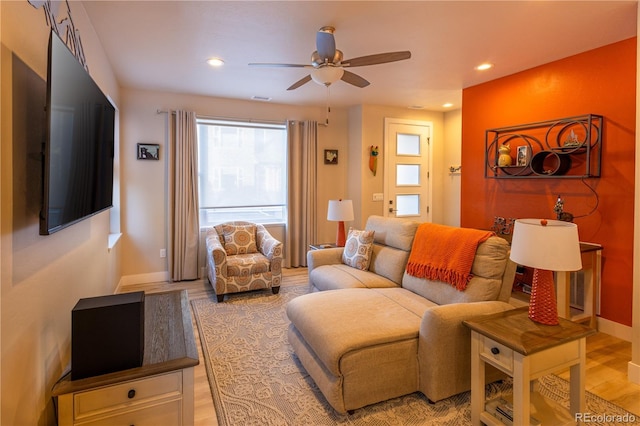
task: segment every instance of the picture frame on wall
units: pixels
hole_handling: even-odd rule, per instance
[[[530,158],[530,151],[528,146],[521,146],[517,148],[516,166],[526,166],[529,164]]]
[[[159,160],[159,154],[160,144],[137,143],[137,160]]]
[[[338,164],[338,150],[331,149],[328,149],[324,150],[324,164]]]

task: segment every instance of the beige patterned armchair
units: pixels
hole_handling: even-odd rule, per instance
[[[282,276],[283,244],[271,236],[263,225],[242,221],[233,221],[217,225],[207,231],[206,240],[207,276],[217,296],[218,302],[222,302],[225,294],[261,289],[271,288],[273,293],[277,294],[279,290]]]

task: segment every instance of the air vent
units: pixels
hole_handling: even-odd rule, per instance
[[[272,98],[271,97],[257,96],[252,96],[252,98],[250,99],[258,101],[267,102],[271,101]]]

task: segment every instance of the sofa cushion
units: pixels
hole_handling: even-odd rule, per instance
[[[400,285],[402,281],[402,277],[404,273],[415,234],[419,223],[411,220],[395,218],[389,218],[373,215],[368,218],[365,229],[375,231],[374,238],[374,245],[369,270],[374,273],[382,276]]]
[[[509,245],[504,239],[493,236],[478,246],[472,267],[473,278],[468,283],[465,291],[459,291],[448,283],[417,278],[404,273],[402,287],[412,291],[440,305],[446,304],[496,300],[499,298],[503,275],[508,261]]]
[[[345,289],[313,293],[297,297],[289,302],[286,307],[286,312],[293,325],[329,371],[338,377],[345,373],[341,371],[343,358],[365,348],[381,346],[409,340],[417,340],[421,321],[421,316],[405,308],[377,291],[365,291],[358,289]],[[359,309],[353,309],[355,304]]]
[[[269,271],[270,262],[265,256],[260,253],[252,253],[248,254],[244,254],[227,257],[227,275],[230,277],[249,276],[255,274],[263,273]]]
[[[221,227],[225,250],[228,255],[248,254],[257,252],[256,235],[256,225],[239,225],[223,224]]]
[[[375,243],[392,247],[409,252],[412,246],[414,237],[419,223],[411,220],[395,218],[389,218],[373,215],[368,218],[365,229],[375,231],[374,239]]]
[[[372,290],[389,299],[418,316],[422,317],[429,308],[439,305],[415,293],[402,288],[378,288]]]
[[[344,264],[364,271],[368,270],[370,262],[374,236],[374,231],[369,231],[357,230],[350,228],[342,256],[342,260]]]
[[[368,271],[363,271],[341,264],[331,264],[319,266],[313,269],[309,274],[310,281],[319,291],[331,290],[345,288],[375,288],[400,287],[398,284],[384,277]]]
[[[361,350],[351,351],[342,358],[340,365],[341,377],[337,377],[325,367],[323,363],[294,326],[290,325],[287,337],[298,359],[325,397],[327,401],[337,412],[342,413],[375,403],[415,392],[418,388],[417,378],[419,374],[418,360],[416,356],[417,348],[417,339],[409,339],[389,344],[366,347]]]
[[[399,285],[401,284],[403,276],[409,256],[409,252],[388,246],[374,244],[369,269],[371,272],[386,278]]]
[[[497,279],[501,280],[503,275],[506,263],[509,257],[509,253],[510,247],[506,240],[500,237],[494,236],[489,239],[478,247],[472,268],[472,275],[489,279]]]

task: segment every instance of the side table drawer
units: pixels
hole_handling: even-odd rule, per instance
[[[84,426],[129,426],[133,425],[138,426],[178,426],[182,425],[182,408],[180,399],[140,409],[135,411],[127,412],[111,416],[102,417],[98,420],[89,421],[85,423],[80,423]]]
[[[513,350],[483,335],[483,343],[481,353],[480,355],[489,363],[499,368],[507,374],[513,374]]]
[[[580,346],[579,341],[572,341],[555,347],[552,351],[545,351],[536,353],[530,356],[531,362],[530,374],[534,377],[539,377],[558,369],[558,367],[564,365],[568,366],[578,364],[581,362],[580,355]]]
[[[74,395],[74,418],[77,420],[102,413],[145,403],[150,401],[173,397],[181,398],[182,390],[182,371],[174,372],[122,383],[93,390],[78,393]]]

